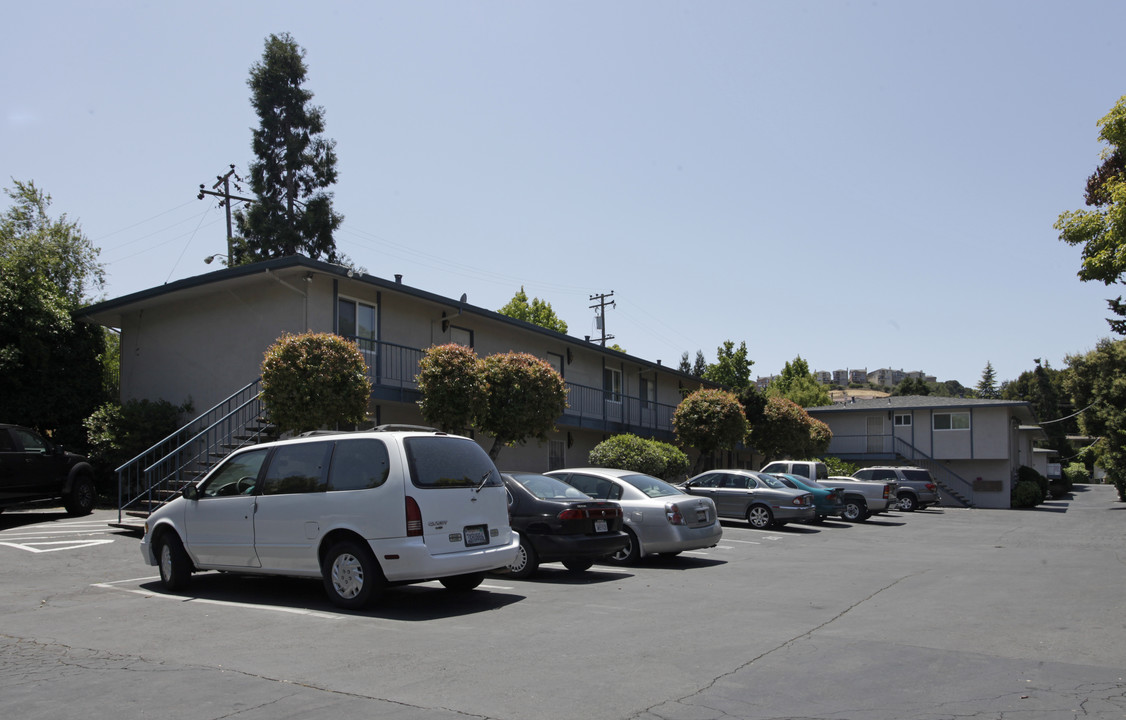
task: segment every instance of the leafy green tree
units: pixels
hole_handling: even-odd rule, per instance
[[[1063,387],[1063,371],[1053,369],[1048,362],[1042,366],[1040,359],[1035,359],[1035,370],[1022,372],[1016,380],[1004,384],[1001,390],[1001,399],[1029,402],[1049,439],[1049,445],[1064,457],[1072,454],[1070,443],[1066,436],[1079,434],[1078,421],[1074,418],[1066,418],[1071,414],[1070,405],[1066,409],[1064,404],[1071,401]]]
[[[417,380],[422,397],[419,403],[421,412],[425,420],[445,432],[459,432],[472,426],[477,413],[484,407],[487,399],[487,389],[483,374],[483,363],[472,349],[458,344],[448,344],[432,347],[425,351],[420,362],[420,370]]]
[[[51,197],[30,182],[13,181],[14,187],[4,189],[13,204],[0,216],[0,377],[4,378],[0,396],[0,415],[5,421],[33,427],[72,447],[85,445],[85,433],[81,423],[108,395],[103,360],[106,354],[105,331],[99,326],[75,321],[73,314],[104,284],[104,271],[97,259],[98,253],[76,223],[70,222],[65,214],[54,220],[49,214]]]
[[[982,399],[997,399],[1001,397],[996,382],[996,374],[991,362],[987,361],[987,365],[983,370],[981,378],[975,389],[975,397]]]
[[[681,450],[670,444],[629,434],[613,435],[597,445],[590,453],[589,460],[592,466],[629,470],[668,479],[681,475],[687,470],[689,462],[687,457]]]
[[[754,362],[748,358],[746,342],[741,342],[736,350],[733,340],[724,341],[723,345],[717,348],[717,359],[716,363],[708,365],[702,374],[704,379],[727,387],[736,391],[751,384],[751,376],[750,369]]]
[[[1100,441],[1094,446],[1097,462],[1106,470],[1108,478],[1116,485],[1121,499],[1126,500],[1126,340],[1103,339],[1097,344],[1096,349],[1084,355],[1067,356],[1068,371],[1064,377],[1064,387],[1070,395],[1078,411],[1079,426],[1084,434],[1100,437]]]
[[[364,357],[354,342],[333,334],[308,332],[300,335],[284,334],[267,350],[262,365],[261,396],[268,418],[280,431],[297,433],[324,428],[332,429],[359,423],[365,419],[371,392],[371,386]]]
[[[183,413],[191,412],[192,404],[188,402],[178,406],[164,400],[133,399],[121,404],[110,402],[99,407],[84,421],[89,443],[89,458],[96,468],[103,491],[107,489],[114,470],[174,433],[181,427],[181,417]]]
[[[796,403],[802,407],[817,407],[830,405],[832,401],[827,388],[818,382],[810,370],[807,362],[798,355],[793,362],[786,363],[780,375],[772,380],[766,391],[767,397],[784,397]]]
[[[764,462],[784,457],[812,457],[825,454],[832,436],[827,424],[813,418],[798,404],[784,397],[776,395],[768,399],[762,420],[753,426],[750,433],[750,441],[756,451],[764,457]]]
[[[528,353],[509,352],[486,357],[483,366],[483,377],[487,390],[487,401],[483,412],[478,415],[476,425],[484,432],[494,436],[494,443],[488,454],[495,462],[503,446],[522,444],[531,439],[547,441],[549,433],[554,430],[554,422],[567,409],[567,392],[565,383],[557,371],[548,363]]]
[[[929,395],[931,391],[929,385],[921,378],[908,377],[893,389],[892,396],[925,396]]]
[[[729,391],[705,388],[693,392],[683,399],[674,412],[673,427],[681,443],[696,448],[700,453],[696,462],[697,469],[718,451],[732,448],[746,439],[748,424],[737,397]]]
[[[531,323],[561,333],[567,333],[568,325],[556,315],[551,304],[538,298],[534,298],[529,302],[528,297],[522,285],[521,288],[505,306],[499,309],[497,313],[516,319]]]
[[[1074,246],[1082,246],[1082,262],[1078,277],[1084,282],[1099,281],[1107,285],[1122,283],[1126,267],[1126,96],[1122,96],[1106,116],[1098,121],[1098,139],[1107,144],[1102,153],[1103,162],[1087,181],[1086,204],[1093,209],[1069,211],[1060,214],[1054,226],[1059,232],[1060,240]],[[1121,297],[1107,301],[1111,309],[1120,319],[1109,319],[1112,330],[1120,335],[1126,333],[1126,306]]]
[[[231,266],[301,253],[315,259],[323,257],[329,262],[340,262],[333,237],[343,218],[332,209],[332,194],[325,190],[337,181],[335,142],[324,138],[324,109],[310,104],[314,94],[303,87],[306,75],[305,53],[287,32],[266,38],[263,59],[252,66],[248,84],[252,92],[251,101],[261,123],[253,133],[252,147],[256,159],[250,165],[250,186],[257,198],[247,209],[235,212],[241,238],[232,249]]]

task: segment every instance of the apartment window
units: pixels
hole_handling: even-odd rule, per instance
[[[933,429],[937,431],[942,430],[965,430],[970,428],[970,414],[967,412],[959,412],[955,413],[935,413],[933,417]]]
[[[908,427],[912,425],[912,415],[908,414],[899,414],[894,416],[894,425],[897,427]]]
[[[621,402],[622,384],[622,374],[620,370],[608,368],[604,368],[604,399],[613,402]]]
[[[454,326],[450,326],[450,338],[452,343],[471,348],[473,347],[473,333],[471,330]]]
[[[344,298],[338,298],[338,334],[360,340],[361,349],[373,350],[378,334],[378,320],[375,306],[357,301]]]

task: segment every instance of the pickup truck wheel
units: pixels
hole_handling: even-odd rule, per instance
[[[773,523],[773,516],[771,511],[768,507],[761,505],[753,505],[748,509],[746,518],[748,523],[753,527],[757,529],[769,529]]]
[[[331,602],[338,607],[354,610],[361,609],[372,603],[382,591],[385,581],[374,555],[368,547],[352,540],[344,540],[333,545],[325,556],[322,573],[324,586]]]
[[[70,491],[64,498],[64,507],[68,515],[75,516],[87,515],[93,511],[96,503],[96,489],[92,478],[87,475],[82,475],[75,478]]]
[[[845,506],[842,515],[843,519],[850,522],[862,522],[868,520],[869,514],[866,504],[858,500],[845,500]]]
[[[909,494],[904,494],[899,496],[898,495],[899,502],[898,509],[905,512],[913,512],[916,508],[917,503],[916,502],[915,497]]]

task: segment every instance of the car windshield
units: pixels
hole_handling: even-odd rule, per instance
[[[530,474],[514,474],[508,475],[536,497],[545,500],[558,500],[565,499],[590,500],[589,496],[574,487],[555,478],[542,475]]]
[[[651,476],[640,474],[622,476],[620,479],[637,489],[648,497],[654,498],[685,494],[671,485]]]

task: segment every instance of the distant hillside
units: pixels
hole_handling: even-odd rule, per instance
[[[848,402],[851,397],[859,400],[889,397],[891,393],[869,389],[858,389],[838,390],[831,390],[829,394],[834,403],[843,403]]]

